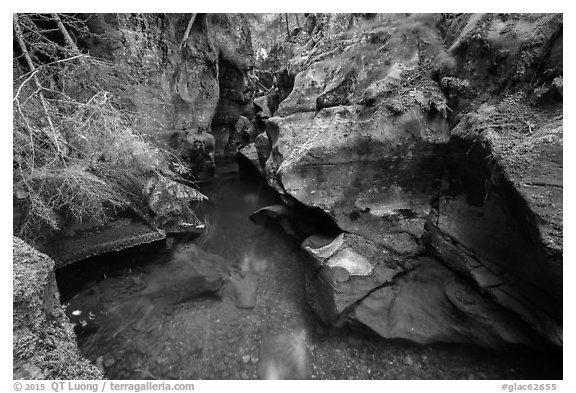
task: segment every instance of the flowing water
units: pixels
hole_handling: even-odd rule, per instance
[[[467,346],[443,345],[422,346],[403,341],[383,340],[369,333],[348,328],[337,330],[323,327],[317,323],[306,302],[304,290],[304,265],[306,258],[298,245],[278,228],[254,225],[248,217],[256,209],[279,202],[277,195],[262,182],[240,179],[234,166],[219,166],[215,182],[201,189],[211,200],[203,204],[200,215],[207,221],[206,233],[196,239],[178,238],[169,248],[163,242],[81,262],[58,272],[58,281],[66,313],[75,324],[80,351],[113,379],[253,379],[264,376],[270,378],[359,379],[532,379],[562,378],[561,357],[557,354],[543,354],[520,349],[504,352],[496,352]],[[240,286],[249,302],[256,295],[253,308],[239,308],[233,296],[227,296],[225,291],[214,292],[221,284],[221,276],[241,276]]]

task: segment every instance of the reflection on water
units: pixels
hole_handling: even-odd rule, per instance
[[[72,266],[57,273],[63,302],[67,305],[67,314],[75,325],[80,350],[112,379],[201,379],[318,378],[360,379],[407,378],[491,378],[498,379],[558,377],[559,367],[548,358],[516,353],[496,353],[473,348],[441,345],[424,347],[404,342],[388,341],[354,331],[329,329],[318,324],[306,303],[303,284],[305,256],[297,244],[277,228],[255,225],[248,217],[254,210],[280,202],[274,192],[261,183],[239,179],[235,171],[220,166],[216,182],[201,189],[211,200],[202,205],[200,214],[206,222],[206,232],[197,239],[177,239],[168,250],[164,244],[150,245]]]

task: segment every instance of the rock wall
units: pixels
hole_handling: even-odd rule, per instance
[[[562,200],[563,146],[561,85],[562,61],[558,55],[562,44],[562,15],[480,15],[460,15],[449,27],[465,25],[450,47],[457,65],[453,73],[472,89],[459,94],[461,108],[470,108],[456,118],[440,187],[437,216],[431,217],[429,249],[449,266],[469,278],[485,294],[517,315],[554,346],[562,346],[562,261],[563,249]],[[546,63],[546,71],[539,67]]]
[[[307,283],[308,302],[324,322],[335,325],[356,320],[387,338],[407,338],[419,342],[462,342],[493,346],[514,344],[562,346],[562,113],[561,15],[435,14],[379,16],[356,28],[329,25],[330,34],[321,34],[323,28],[314,29],[308,41],[286,67],[296,74],[293,92],[280,104],[275,116],[266,121],[268,148],[258,147],[258,156],[268,158],[262,169],[271,185],[280,192],[308,206],[323,209],[346,235],[341,239],[318,234],[323,239],[305,248],[311,253]],[[538,65],[548,64],[548,72]]]
[[[82,45],[92,55],[123,64],[132,70],[132,80],[126,80],[124,99],[129,100],[129,106],[140,115],[141,119],[138,130],[155,138],[158,143],[175,149],[203,177],[210,177],[206,167],[214,166],[214,150],[221,154],[228,140],[229,127],[234,124],[249,102],[244,95],[246,73],[252,66],[252,52],[249,27],[243,15],[231,14],[95,14],[89,19],[88,26],[91,33],[82,40]],[[203,133],[214,134],[214,139],[207,141]]]
[[[76,340],[72,327],[60,303],[54,270],[54,261],[44,254],[39,252],[18,238],[13,237],[13,375],[14,379],[58,379],[71,380],[102,379],[103,375],[94,365],[80,355],[76,345]]]

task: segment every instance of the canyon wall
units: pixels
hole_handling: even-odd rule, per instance
[[[424,15],[381,15],[353,28],[322,16],[313,17],[326,23],[287,43],[295,55],[285,68],[296,77],[293,90],[266,124],[267,145],[255,145],[269,183],[287,198],[324,211],[340,228],[345,236],[325,236],[319,227],[317,236],[302,242],[311,255],[307,284],[310,305],[325,323],[337,325],[350,321],[360,322],[386,338],[405,338],[420,342],[460,342],[494,346],[513,344],[562,347],[562,16],[557,14],[432,14]]]

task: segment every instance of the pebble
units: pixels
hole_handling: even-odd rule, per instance
[[[406,355],[405,359],[404,360],[405,364],[409,366],[413,366],[414,364],[414,363],[412,359],[409,355]]]
[[[246,363],[250,362],[251,358],[250,355],[244,355],[243,357],[242,355],[242,360],[244,364],[248,364]]]
[[[243,371],[242,371],[240,375],[241,379],[245,380],[248,379],[249,379],[249,377],[247,373]]]
[[[103,373],[105,372],[104,365],[104,360],[103,356],[99,356],[96,360],[95,364],[98,369]]]
[[[259,359],[258,358],[257,356],[251,356],[251,363],[253,364],[257,364]]]
[[[106,368],[110,367],[115,364],[115,360],[112,356],[108,355],[104,357],[104,363],[103,363]]]

